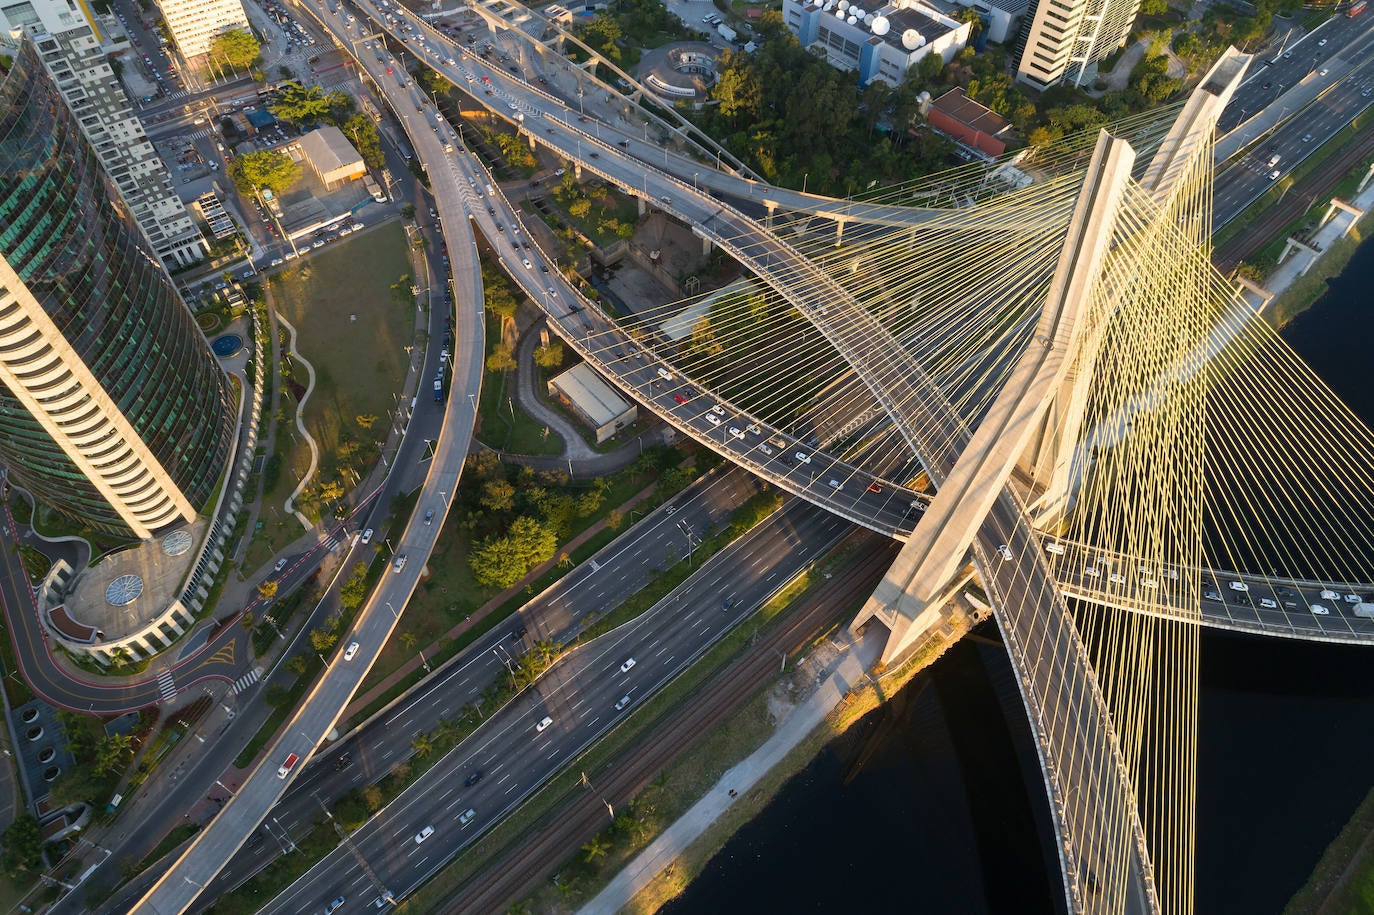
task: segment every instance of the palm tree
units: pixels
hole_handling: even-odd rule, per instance
[[[586,862],[590,863],[599,858],[605,857],[609,849],[608,845],[600,835],[596,835],[588,842],[582,846]]]
[[[430,734],[426,732],[421,732],[412,740],[412,747],[416,757],[422,759],[433,753],[434,747]]]

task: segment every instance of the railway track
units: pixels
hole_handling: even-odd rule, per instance
[[[893,560],[897,544],[873,533],[858,532],[846,542],[860,544],[865,555],[853,567],[827,581],[781,624],[769,631],[691,700],[690,704],[673,712],[637,746],[627,749],[593,776],[598,793],[583,792],[551,816],[543,828],[513,839],[500,857],[443,901],[441,911],[502,912],[509,903],[530,893],[559,866],[566,856],[606,826],[607,813],[600,797],[626,804],[666,766],[690,747],[776,675],[778,652],[790,653],[805,646],[835,622],[843,609],[872,591]]]

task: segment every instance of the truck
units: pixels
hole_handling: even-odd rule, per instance
[[[1367,4],[1367,0],[1357,0],[1349,6],[1346,12],[1347,18],[1354,18],[1361,14],[1366,8]]]
[[[299,761],[299,756],[294,753],[290,753],[286,758],[278,769],[277,775],[279,779],[285,779]]]
[[[433,382],[434,400],[437,404],[443,402],[443,383],[441,377],[436,377]]]
[[[1354,605],[1353,612],[1355,616],[1366,618],[1374,618],[1374,603],[1365,602],[1361,602]]]
[[[737,32],[727,25],[722,23],[717,26],[717,33],[727,41],[734,42],[738,36]]]

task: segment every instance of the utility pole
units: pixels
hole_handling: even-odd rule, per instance
[[[393,894],[380,880],[365,858],[357,848],[347,831],[334,817],[331,811],[324,803],[315,791],[312,795],[330,821],[340,838],[341,842],[353,856],[360,867],[377,890],[382,898],[390,903],[395,904]]]

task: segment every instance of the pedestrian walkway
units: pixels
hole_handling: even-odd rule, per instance
[[[245,691],[260,680],[261,676],[261,668],[255,667],[247,673],[238,678],[233,685],[231,692],[235,696]]]
[[[553,558],[537,566],[512,587],[494,596],[463,622],[455,626],[424,648],[420,655],[407,661],[365,693],[356,696],[343,713],[344,720],[362,712],[369,705],[405,679],[421,664],[420,656],[435,656],[443,643],[454,639],[483,622],[486,617],[555,567],[557,559]],[[604,518],[561,546],[554,556],[569,554],[608,527]],[[652,495],[656,488],[656,483],[641,490],[616,509],[625,516]]]
[[[866,670],[877,661],[881,651],[881,639],[865,637],[860,643],[850,645],[832,674],[807,698],[792,709],[778,724],[772,736],[748,757],[724,773],[707,794],[625,866],[599,894],[580,910],[580,915],[612,915],[628,906],[632,898],[678,857],[732,805],[777,765],[841,704],[851,690],[867,680]]]
[[[157,674],[157,680],[160,694],[163,701],[168,702],[174,700],[178,692],[172,673],[168,669],[164,668]]]

